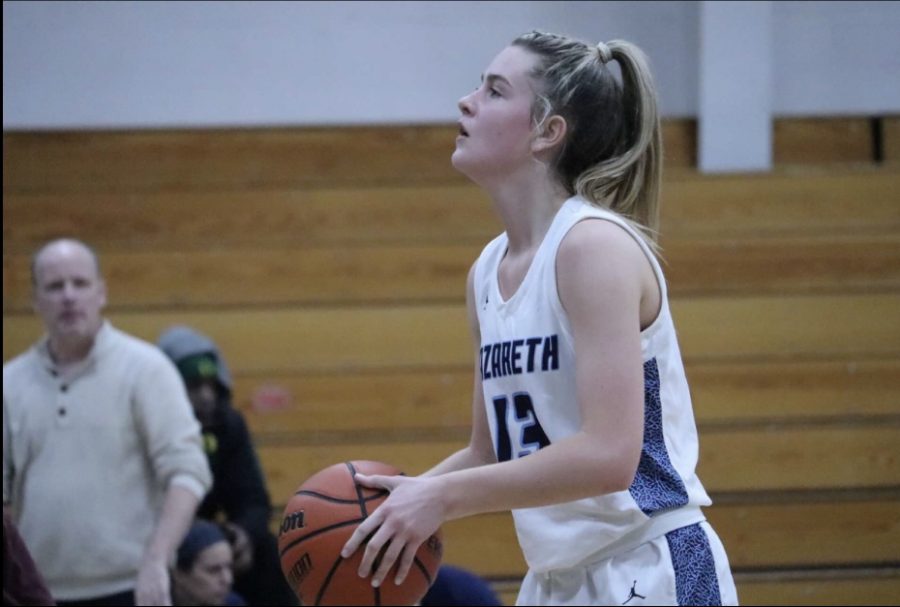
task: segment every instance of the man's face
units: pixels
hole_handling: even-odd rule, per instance
[[[101,310],[106,306],[106,289],[97,267],[96,261],[90,251],[78,243],[70,241],[60,241],[47,246],[35,259],[33,303],[34,308],[41,317],[52,340],[84,339],[93,337],[102,324]]]

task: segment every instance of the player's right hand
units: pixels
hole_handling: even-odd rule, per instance
[[[389,497],[367,518],[356,529],[342,550],[341,555],[345,559],[353,554],[369,536],[358,572],[361,578],[372,574],[372,586],[377,587],[382,584],[395,562],[399,561],[395,582],[398,586],[404,581],[411,567],[418,549],[443,523],[445,509],[440,498],[438,477],[418,477],[371,475],[356,474],[355,481],[369,488],[382,488],[390,491]],[[373,563],[386,545],[377,570],[372,571]]]

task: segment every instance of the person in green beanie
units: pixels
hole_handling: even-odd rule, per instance
[[[206,519],[220,521],[234,551],[234,589],[252,605],[296,605],[296,599],[281,572],[276,539],[269,528],[272,508],[263,473],[243,415],[232,406],[232,377],[218,347],[212,339],[187,326],[175,326],[165,331],[158,339],[158,346],[172,359],[182,376],[196,417],[201,425],[204,446],[213,476],[213,486],[198,509],[197,516]]]

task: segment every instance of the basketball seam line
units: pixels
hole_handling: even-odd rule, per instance
[[[357,494],[357,502],[360,508],[361,514],[364,519],[368,517],[368,514],[366,506],[366,501],[362,494],[362,488],[355,480],[356,469],[352,462],[347,462],[347,466],[349,470],[352,482]]]
[[[424,564],[418,557],[414,557],[414,563],[420,570],[426,579],[429,586],[433,584],[432,578]]]
[[[365,519],[359,518],[361,519],[355,519],[349,520],[323,528],[297,539],[293,540],[280,551],[280,555],[282,556],[292,548],[301,543],[312,538],[335,529],[362,522]]]
[[[339,556],[334,562],[328,573],[322,583],[316,596],[315,605],[320,605],[323,597],[329,586],[334,575],[338,568],[345,559]]]
[[[294,495],[304,495],[314,497],[334,503],[343,504],[358,504],[360,499],[353,499],[339,498],[308,490],[303,490],[295,493]],[[365,501],[371,501],[382,497],[390,493],[386,490],[382,490],[378,493],[369,497],[361,498]]]

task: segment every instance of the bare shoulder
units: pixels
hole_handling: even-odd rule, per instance
[[[559,269],[580,267],[585,264],[589,267],[599,270],[607,269],[614,272],[623,270],[636,271],[647,264],[646,256],[641,247],[632,235],[622,227],[614,222],[602,219],[585,219],[574,225],[562,240],[557,255],[557,264]]]
[[[601,219],[586,219],[573,226],[560,244],[556,262],[558,290],[563,307],[571,314],[578,312],[582,305],[596,306],[605,302],[612,307],[621,306],[637,309],[642,329],[650,325],[658,315],[662,299],[662,291],[649,258],[634,236],[616,223]]]

